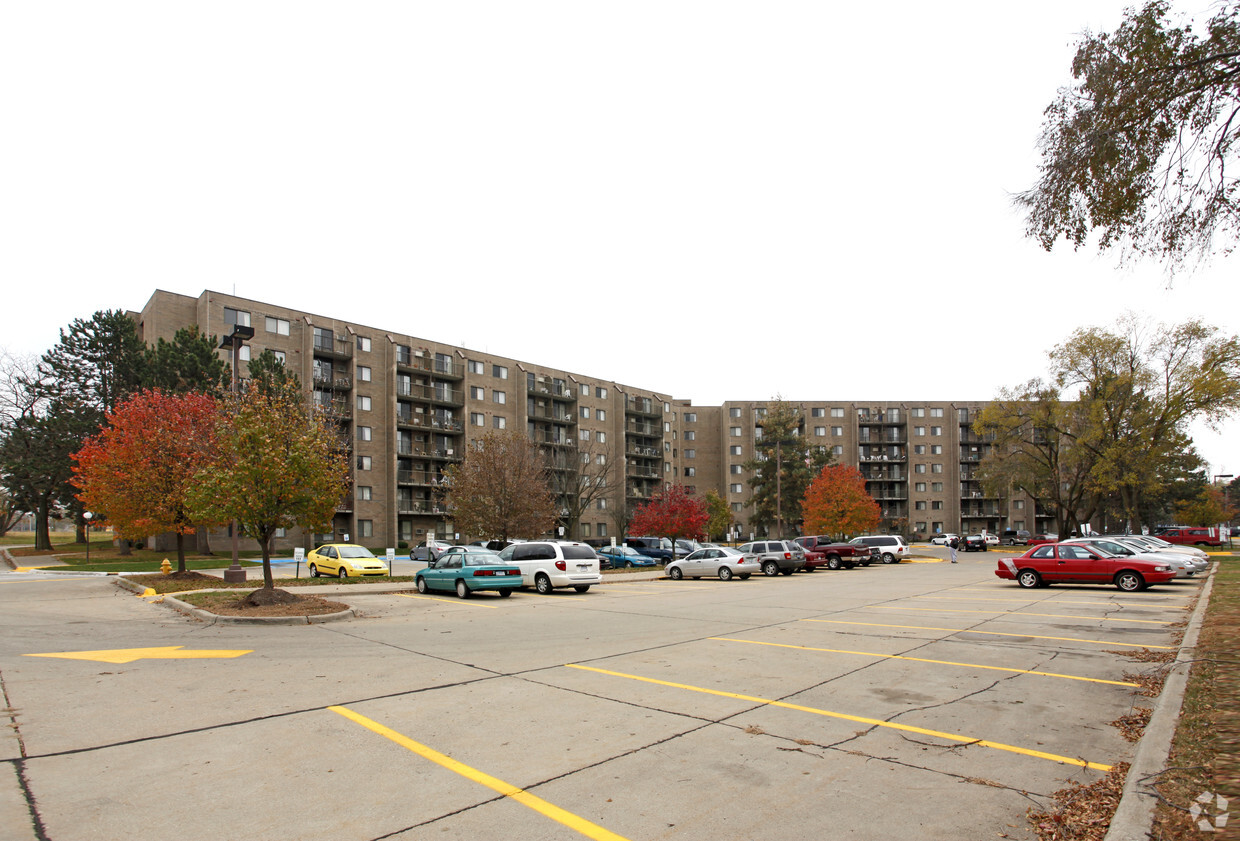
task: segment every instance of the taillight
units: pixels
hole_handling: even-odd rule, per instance
[[[475,570],[473,573],[474,576],[494,576],[500,573],[494,570]]]
[[[556,562],[555,565],[556,568],[561,571],[566,571],[566,562],[561,560]]]
[[[784,557],[786,560],[790,560],[792,556],[790,552],[785,552]]]

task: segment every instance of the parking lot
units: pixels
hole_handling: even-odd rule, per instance
[[[1032,838],[1024,815],[1070,781],[1091,782],[1136,750],[1108,723],[1154,700],[1138,696],[1129,675],[1150,668],[1121,653],[1174,647],[1201,582],[1186,580],[1128,595],[1109,587],[1066,586],[1027,590],[995,578],[995,552],[962,556],[960,564],[914,563],[724,582],[611,577],[585,594],[519,592],[510,599],[366,592],[355,584],[340,599],[362,611],[358,620],[304,626],[206,625],[115,587],[108,579],[0,575],[0,679],[11,721],[0,748],[0,825],[16,839],[395,839],[440,838],[568,839],[873,838]]]

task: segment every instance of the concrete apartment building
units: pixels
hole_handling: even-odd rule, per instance
[[[157,290],[135,318],[143,341],[171,340],[177,330],[194,324],[207,335],[228,336],[238,324],[255,332],[240,349],[242,376],[249,359],[270,348],[301,381],[312,403],[333,415],[352,451],[354,498],[338,507],[331,533],[313,539],[349,539],[375,547],[418,544],[429,537],[452,540],[456,531],[438,505],[443,470],[463,457],[467,447],[491,429],[522,429],[549,452],[566,537],[620,539],[621,512],[646,500],[665,482],[678,481],[699,495],[714,488],[730,503],[740,535],[750,535],[746,461],[751,458],[765,401],[730,401],[721,406],[701,406],[660,392],[211,291],[195,297]],[[837,462],[858,466],[886,518],[905,521],[911,533],[1044,530],[1049,519],[1036,512],[1034,501],[1019,494],[1003,499],[985,497],[973,473],[987,446],[970,428],[981,403],[789,401],[802,408],[804,436],[830,449]],[[284,549],[304,544],[305,536],[290,534],[276,540]]]

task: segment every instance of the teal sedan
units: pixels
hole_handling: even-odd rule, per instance
[[[612,569],[619,569],[639,567],[654,567],[658,565],[654,559],[640,553],[628,546],[604,546],[595,550],[599,557],[608,560]]]
[[[497,591],[501,597],[507,597],[522,584],[522,573],[519,567],[503,563],[494,552],[483,549],[471,551],[465,548],[455,547],[442,555],[416,574],[416,587],[419,593],[425,594],[431,591],[455,591],[459,598],[468,598],[474,591],[489,590]]]

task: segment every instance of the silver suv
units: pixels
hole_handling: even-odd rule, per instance
[[[572,587],[579,593],[587,592],[592,584],[600,584],[602,580],[598,557],[593,548],[583,543],[572,541],[532,541],[510,544],[499,553],[499,561],[520,567],[522,574],[522,586],[532,586],[541,594],[549,594],[554,588]]]
[[[760,569],[768,576],[774,576],[782,572],[785,575],[791,575],[805,566],[805,554],[802,547],[790,541],[774,540],[761,540],[744,544],[737,549],[744,554],[757,556]]]
[[[880,554],[882,562],[886,564],[898,563],[905,558],[910,557],[911,549],[902,537],[894,535],[878,535],[853,538],[849,543],[867,545],[873,548],[875,552]]]

